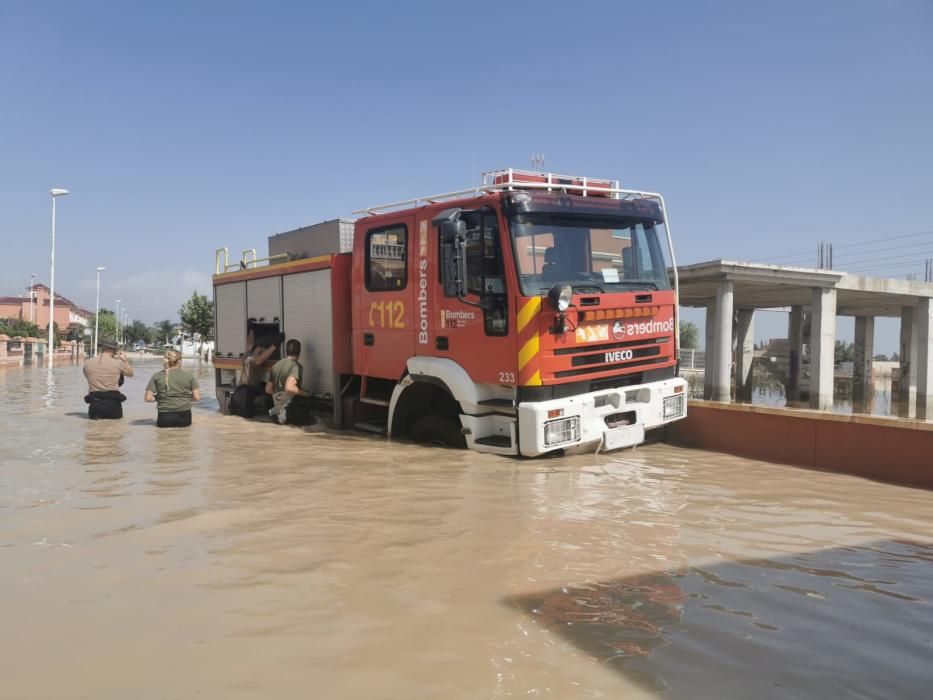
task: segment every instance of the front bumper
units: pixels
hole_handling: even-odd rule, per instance
[[[595,449],[602,443],[604,449],[614,449],[631,446],[642,442],[646,431],[685,417],[687,409],[687,382],[680,377],[667,380],[594,392],[559,399],[537,402],[523,402],[518,407],[519,452],[525,456],[535,456],[562,449]]]

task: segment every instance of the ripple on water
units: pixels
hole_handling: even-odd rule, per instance
[[[140,393],[157,364],[144,365],[126,387],[125,421],[91,422],[85,416],[80,368],[30,369],[0,372],[5,447],[0,477],[0,616],[15,635],[0,637],[5,691],[13,697],[169,697],[208,696],[295,697],[313,689],[321,697],[481,697],[529,695],[556,697],[924,697],[931,683],[933,499],[929,493],[662,445],[618,453],[525,461],[414,446],[365,436],[304,431],[218,415],[213,400],[196,410],[191,430],[158,431]],[[211,371],[197,369],[206,396],[211,396]]]

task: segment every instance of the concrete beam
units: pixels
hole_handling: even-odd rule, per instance
[[[716,306],[715,301],[711,301],[706,304],[705,337],[705,356],[704,379],[704,399],[708,400],[712,399],[715,376],[716,339],[715,331]]]
[[[917,394],[917,417],[922,420],[928,420],[933,418],[933,346],[933,301],[929,297],[918,298],[918,304],[914,311],[915,315],[915,327],[917,357],[916,362]]]
[[[916,413],[917,378],[917,354],[916,335],[914,331],[914,307],[904,306],[901,312],[899,356],[899,368],[898,415],[905,417],[914,417]]]
[[[873,381],[872,372],[874,349],[873,345],[874,335],[874,317],[868,316],[857,316],[855,321],[853,382],[853,401],[862,412],[870,412],[873,395]]]
[[[803,306],[792,306],[788,320],[789,358],[788,375],[785,390],[787,401],[800,401],[800,376],[803,348]]]
[[[733,283],[728,280],[722,280],[719,285],[716,302],[715,327],[714,331],[716,350],[714,359],[715,375],[713,381],[712,399],[716,401],[729,402],[731,398],[732,354],[733,294]]]
[[[810,394],[809,402],[811,408],[822,410],[831,410],[833,405],[833,390],[835,347],[836,305],[836,294],[835,289],[813,288],[811,311]]]
[[[754,309],[739,309],[736,314],[736,349],[735,353],[736,393],[736,400],[750,402],[752,399],[752,364],[754,356]]]

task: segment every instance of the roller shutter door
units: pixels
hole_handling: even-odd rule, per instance
[[[333,333],[331,299],[331,269],[324,269],[289,275],[283,277],[285,306],[284,311],[284,326],[286,339],[298,339],[302,346],[300,361],[304,367],[303,387],[315,394],[333,394]]]
[[[263,319],[267,323],[271,323],[273,319],[282,317],[281,308],[282,304],[281,289],[281,276],[271,277],[247,281],[247,317],[258,320]]]
[[[216,322],[216,355],[224,357],[239,357],[245,350],[246,316],[246,282],[237,282],[215,286]]]

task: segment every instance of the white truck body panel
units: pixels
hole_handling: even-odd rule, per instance
[[[215,355],[221,357],[232,357],[237,358],[246,352],[246,282],[240,281],[215,286],[215,304],[216,344]]]
[[[282,276],[275,276],[247,281],[246,299],[247,303],[247,317],[262,322],[271,323],[275,318],[282,320]]]
[[[304,367],[303,388],[314,394],[334,394],[333,325],[331,295],[331,270],[327,268],[273,278],[282,280],[284,296],[283,330],[287,340],[296,339],[301,343],[302,349],[299,360]]]

